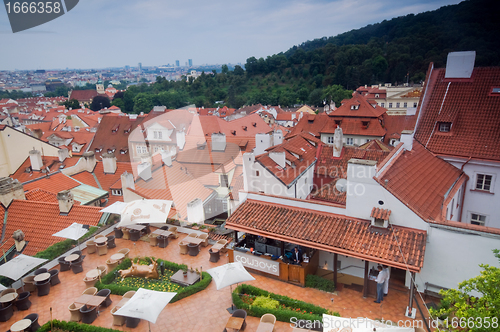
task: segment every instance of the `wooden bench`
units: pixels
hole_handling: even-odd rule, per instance
[[[437,298],[441,299],[442,297],[442,295],[438,292],[441,290],[448,290],[448,288],[426,282],[425,285],[424,293],[425,295],[425,299],[427,299],[427,295]]]

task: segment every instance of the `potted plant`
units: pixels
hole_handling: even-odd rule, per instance
[[[183,277],[186,278],[187,278],[187,273],[188,269],[187,271],[187,266],[186,266],[182,268],[183,272]]]
[[[191,228],[194,230],[198,230],[199,228],[197,223],[193,223]]]

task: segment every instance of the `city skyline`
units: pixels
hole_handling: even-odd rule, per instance
[[[194,0],[188,3],[179,3],[151,0],[138,3],[127,1],[106,1],[87,0],[78,4],[74,9],[57,19],[29,30],[12,34],[5,10],[0,10],[0,39],[13,51],[0,54],[0,70],[24,70],[77,68],[81,69],[135,66],[140,62],[146,67],[172,64],[180,58],[182,63],[191,58],[196,65],[205,64],[244,63],[250,56],[263,57],[284,51],[305,41],[338,34],[399,16],[433,10],[445,5],[456,4],[458,0],[442,0],[438,1],[420,0],[409,5],[391,0],[369,1],[324,1],[320,0],[271,3],[260,1],[237,3],[224,1],[208,4]]]

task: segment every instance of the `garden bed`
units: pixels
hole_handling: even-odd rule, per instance
[[[114,269],[110,271],[99,281],[94,285],[99,289],[110,289],[112,294],[122,295],[131,290],[135,291],[141,288],[149,289],[158,291],[173,292],[177,293],[171,302],[175,302],[181,299],[205,289],[210,284],[212,277],[206,272],[202,272],[202,279],[193,285],[185,287],[174,283],[170,281],[170,277],[179,270],[186,270],[187,266],[183,264],[179,264],[159,259],[157,259],[160,279],[149,279],[133,277],[128,277],[123,279],[119,276],[117,271],[128,269],[132,264],[132,260],[127,258]],[[147,265],[151,262],[151,258],[146,257],[141,260],[143,264]],[[160,263],[163,263],[165,270],[164,276],[161,275],[160,268]]]
[[[51,332],[49,331],[56,332],[63,331],[74,332],[119,332],[119,330],[111,329],[98,326],[76,323],[78,322],[69,322],[56,320],[52,320],[52,329],[51,326],[51,321],[49,321],[40,327],[36,332]]]
[[[296,320],[321,321],[323,314],[327,314],[341,316],[336,312],[330,312],[326,309],[312,304],[269,292],[253,286],[243,284],[234,289],[232,296],[235,306],[246,311],[249,316],[260,317],[266,313],[270,313],[274,315],[278,321],[290,322],[293,316]]]

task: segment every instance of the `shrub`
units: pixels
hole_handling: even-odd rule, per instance
[[[264,308],[270,309],[274,309],[278,308],[279,304],[279,301],[271,299],[269,296],[265,297],[266,296],[257,296],[254,301],[252,305],[257,306]]]
[[[260,317],[266,313],[270,313],[274,315],[278,321],[289,322],[292,317],[295,317],[300,320],[322,321],[322,315],[328,313],[327,309],[305,302],[294,299],[284,296],[268,292],[259,288],[249,285],[243,284],[234,289],[232,296],[234,305],[240,309],[246,310],[247,314],[251,316]],[[256,306],[254,301],[252,305],[244,302],[241,297],[241,294],[256,296],[268,297],[279,302],[278,308],[270,309]],[[340,316],[336,311],[333,315]]]
[[[79,242],[67,238],[66,240],[56,243],[50,246],[44,250],[39,252],[34,255],[34,257],[52,260],[63,254],[69,250],[75,245]],[[96,227],[90,227],[88,232],[82,236],[82,239],[86,239],[96,232],[100,228]]]
[[[335,285],[333,281],[325,279],[316,275],[315,275],[310,274],[306,276],[306,281],[305,286],[308,287],[317,289],[329,292],[331,292],[335,291]]]
[[[132,259],[126,258],[114,269],[110,271],[98,281],[94,286],[100,290],[103,289],[109,289],[113,295],[124,295],[127,291],[134,290],[138,290],[138,287],[124,286],[113,284],[113,282],[118,276],[118,270],[124,270],[130,268],[132,264]],[[185,287],[179,290],[170,303],[175,302],[189,296],[205,289],[210,284],[212,277],[206,272],[202,272],[202,280],[190,286]],[[159,259],[157,261],[159,266],[162,261],[165,268],[166,269],[174,271],[182,270],[188,267],[184,264],[179,264]],[[151,259],[147,257],[144,259]]]
[[[52,320],[52,324],[53,328],[60,329],[64,331],[81,332],[119,332],[119,330],[111,329],[92,325],[82,324],[75,322],[69,322],[56,320]],[[51,331],[51,321],[49,321],[42,326],[36,331],[41,332],[47,332]]]

